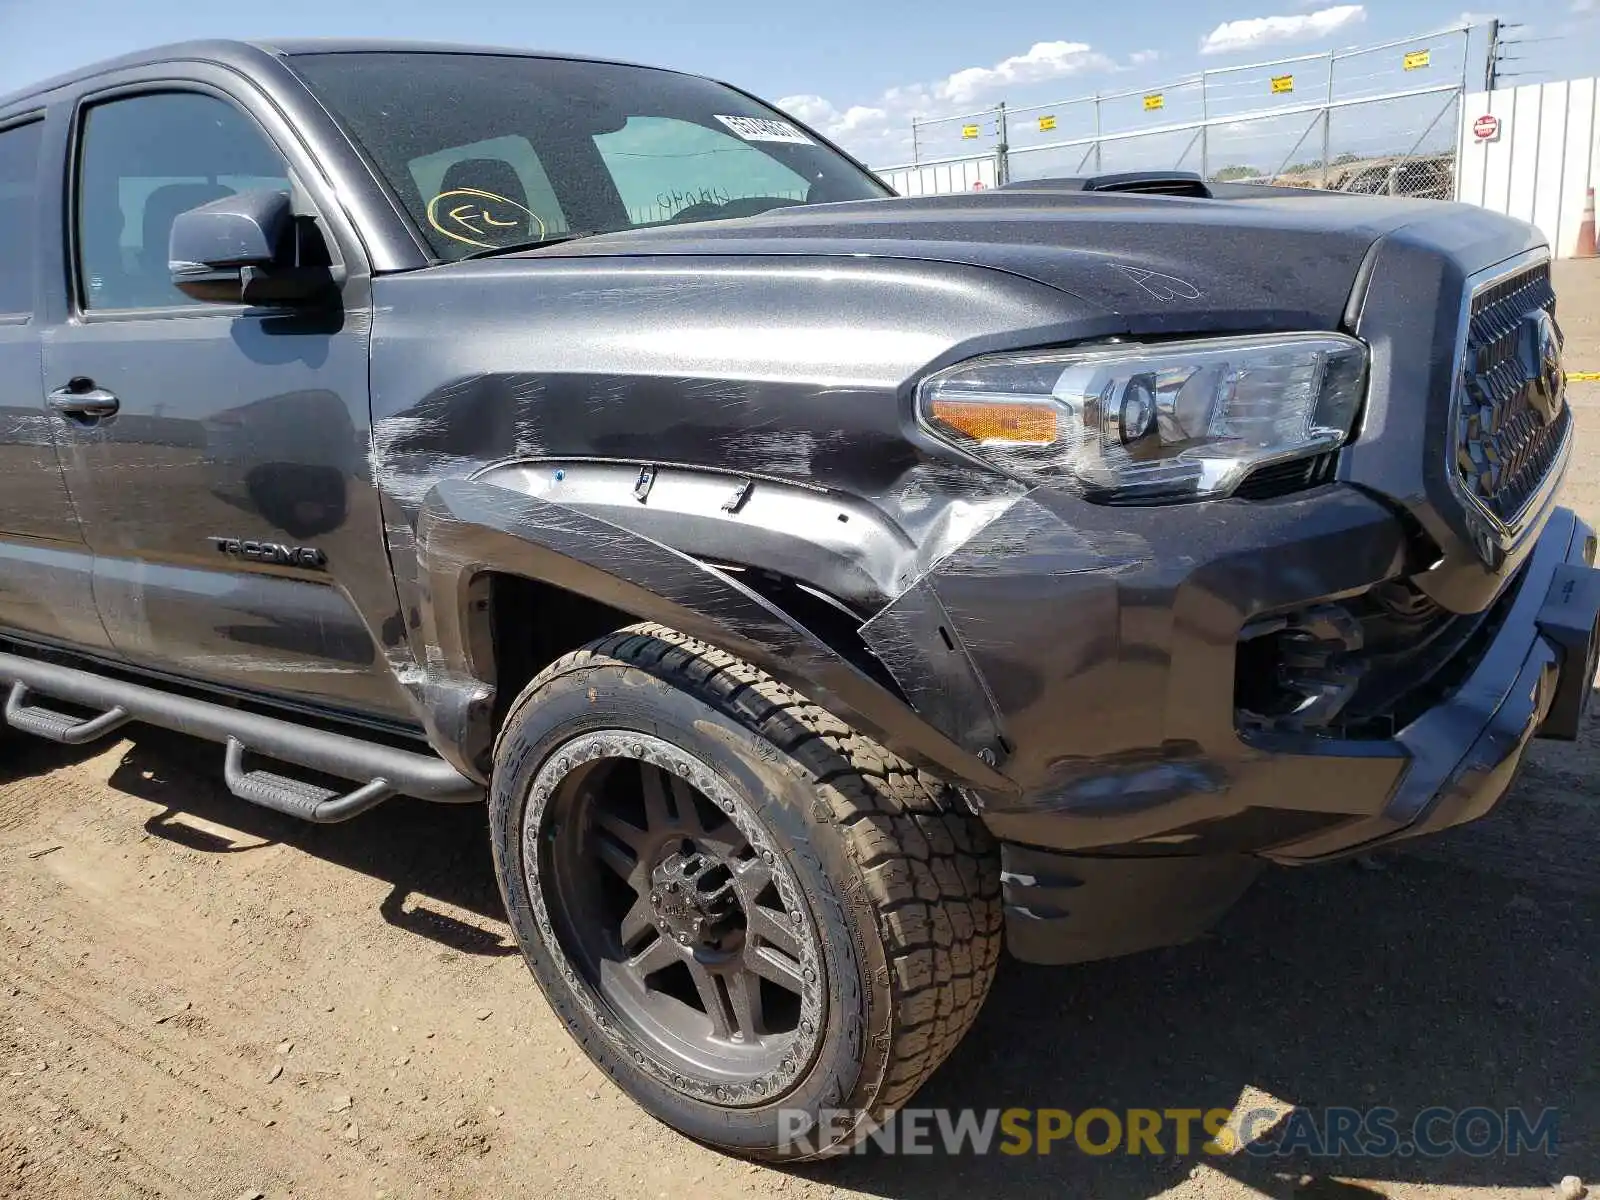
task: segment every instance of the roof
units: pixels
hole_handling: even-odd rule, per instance
[[[193,41],[163,45],[90,64],[0,96],[0,111],[60,88],[118,69],[172,61],[202,61],[243,70],[259,63],[262,55],[280,58],[304,54],[393,52],[478,54],[567,60],[632,66],[641,65],[597,57],[524,48],[385,39],[311,38],[291,38],[247,41],[225,40]]]
[[[462,44],[403,39],[293,38],[291,39],[253,40],[247,43],[269,53],[286,56],[319,53],[372,53],[379,52],[446,53],[513,56],[632,65],[638,65],[601,57],[536,49],[476,44]]]

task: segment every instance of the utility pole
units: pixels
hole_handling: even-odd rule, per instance
[[[1501,64],[1518,60],[1518,56],[1506,54],[1506,50],[1522,44],[1522,39],[1504,36],[1507,31],[1525,28],[1522,23],[1512,23],[1494,19],[1489,22],[1488,44],[1486,56],[1485,91],[1495,91],[1501,80],[1520,73],[1501,71]]]
[[[1526,78],[1530,74],[1537,75],[1543,73],[1538,71],[1502,71],[1501,64],[1525,61],[1525,55],[1505,53],[1530,42],[1554,42],[1557,38],[1522,38],[1515,35],[1506,36],[1506,30],[1526,28],[1520,21],[1489,21],[1489,60],[1484,72],[1484,90],[1492,92],[1506,79]]]
[[[996,170],[997,186],[1003,186],[1010,181],[1008,121],[1005,101],[1000,101],[997,106],[997,125],[998,143],[996,149]]]

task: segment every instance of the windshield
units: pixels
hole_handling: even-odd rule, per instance
[[[890,194],[874,178],[775,111],[712,81],[663,70],[538,57],[422,52],[297,54],[290,62],[326,107],[338,117],[400,198],[439,257],[450,259],[569,236],[672,223],[741,217],[784,206],[875,198]]]

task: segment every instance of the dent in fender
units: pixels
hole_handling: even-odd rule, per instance
[[[485,483],[449,480],[434,485],[423,499],[417,527],[418,570],[423,577],[421,627],[431,673],[446,680],[491,679],[493,665],[475,661],[465,619],[472,579],[484,570],[504,571],[562,588],[710,642],[754,664],[874,736],[897,753],[953,783],[990,791],[1014,791],[1011,781],[923,720],[896,696],[849,663],[764,598],[725,573],[669,547],[577,510]],[[470,761],[488,740],[487,712],[464,728],[458,754]]]

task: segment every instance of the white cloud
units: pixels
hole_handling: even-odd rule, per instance
[[[1054,41],[1036,43],[1026,53],[1009,57],[990,67],[971,67],[955,72],[933,87],[934,94],[941,99],[957,105],[970,103],[985,93],[1007,86],[1036,83],[1097,69],[1108,70],[1115,66],[1107,56],[1092,49],[1087,43]]]
[[[856,105],[848,108],[838,122],[838,127],[843,134],[859,130],[873,128],[884,124],[888,118],[888,112],[882,108]]]
[[[776,107],[793,116],[803,123],[820,128],[839,115],[834,105],[821,96],[813,94],[802,94],[782,98],[776,101]]]
[[[1574,14],[1584,14],[1595,10],[1595,0],[1572,0],[1570,11]]]
[[[848,135],[882,127],[889,119],[889,113],[883,108],[857,105],[840,112],[827,98],[812,94],[803,94],[783,98],[776,102],[777,107],[836,140]]]
[[[913,118],[959,114],[960,110],[1003,88],[1040,83],[1088,71],[1118,69],[1108,56],[1081,42],[1057,41],[1036,43],[1027,52],[1005,58],[992,66],[964,68],[932,83],[915,83],[889,88],[874,102],[841,108],[825,97],[814,94],[798,94],[778,100],[777,107],[871,161],[894,161],[911,156],[910,123]],[[1156,60],[1156,51],[1140,51],[1130,56],[1130,64],[1141,65]]]
[[[1135,51],[1129,55],[1129,64],[1134,67],[1148,65],[1155,62],[1161,58],[1161,53],[1153,49]]]
[[[1205,55],[1232,53],[1279,43],[1324,38],[1348,26],[1360,23],[1365,19],[1365,7],[1357,4],[1336,6],[1301,15],[1281,15],[1241,19],[1222,23],[1202,40],[1200,50]]]
[[[1496,18],[1499,14],[1473,11],[1468,10],[1460,13],[1456,21],[1456,25],[1483,25]],[[1587,0],[1576,0],[1576,3],[1585,3]]]

